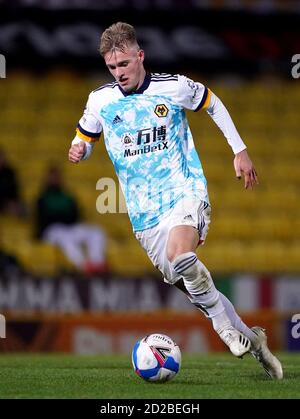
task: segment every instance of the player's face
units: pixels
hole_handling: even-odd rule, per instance
[[[143,64],[144,58],[144,51],[139,49],[136,47],[131,47],[124,50],[125,51],[116,50],[108,52],[104,57],[105,62],[110,72],[114,77],[118,83],[126,92],[130,92],[135,90],[139,88],[143,82],[145,77],[145,72]]]

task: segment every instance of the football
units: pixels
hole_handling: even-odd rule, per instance
[[[149,382],[163,382],[168,381],[175,377],[179,370],[181,365],[181,352],[179,347],[169,336],[158,333],[148,335],[136,342],[132,352],[132,362],[134,370],[140,377]]]

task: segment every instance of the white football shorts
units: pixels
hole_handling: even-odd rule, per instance
[[[147,253],[154,266],[162,272],[165,282],[172,284],[176,283],[181,277],[173,269],[167,257],[166,247],[170,230],[175,226],[184,225],[193,226],[199,232],[199,241],[203,245],[209,228],[211,208],[208,203],[199,199],[199,198],[194,197],[192,198],[185,198],[181,200],[169,211],[166,214],[160,222],[160,223],[153,227],[142,231],[135,232],[135,236]]]

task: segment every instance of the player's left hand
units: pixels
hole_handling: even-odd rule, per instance
[[[234,166],[237,178],[240,179],[243,174],[245,181],[245,189],[251,188],[252,189],[257,183],[258,185],[258,177],[255,169],[250,158],[249,157],[246,149],[236,154],[234,160]]]

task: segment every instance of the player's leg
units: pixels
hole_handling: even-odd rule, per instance
[[[283,373],[282,366],[280,362],[271,352],[268,347],[267,342],[267,337],[264,329],[258,326],[256,326],[251,329],[256,335],[256,339],[251,342],[251,349],[250,351],[253,356],[262,366],[269,378],[274,379],[283,379]]]
[[[172,228],[170,231],[167,244],[167,257],[172,267],[177,274],[183,278],[184,285],[193,303],[211,319],[214,330],[218,333],[220,337],[229,347],[232,353],[236,356],[241,356],[250,350],[250,342],[248,338],[234,328],[222,302],[220,295],[214,284],[211,276],[204,264],[200,261],[195,253],[196,248],[199,242],[199,234],[195,227],[188,225],[179,225]]]
[[[276,379],[283,379],[283,374],[282,367],[280,362],[271,352],[268,347],[267,342],[267,337],[264,329],[260,327],[256,326],[250,329],[242,320],[237,314],[233,305],[228,299],[227,297],[220,293],[220,297],[225,307],[228,316],[229,316],[234,327],[250,339],[251,343],[251,347],[250,351],[253,356],[262,366],[266,373],[269,378]]]
[[[242,333],[247,337],[248,337],[251,342],[256,339],[256,335],[242,320],[235,310],[234,307],[227,297],[219,291],[219,295],[222,302],[224,306],[226,313],[230,320],[232,326]],[[188,292],[184,284],[183,279],[179,279],[174,285],[183,292],[184,292],[194,305],[196,305],[191,296]],[[197,307],[200,309],[201,311],[201,307]]]
[[[199,241],[199,231],[196,227],[201,225],[201,232],[200,239],[204,240],[208,228],[209,220],[209,205],[194,198],[186,200],[185,204],[181,203],[174,208],[159,224],[152,228],[136,233],[136,237],[147,253],[154,266],[160,270],[163,274],[165,281],[170,284],[174,284],[181,278],[183,278],[184,284],[188,289],[188,294],[192,293],[190,301],[205,313],[212,321],[214,329],[218,332],[221,338],[230,348],[232,352],[237,356],[241,356],[250,349],[250,341],[238,331],[232,327],[231,322],[220,299],[219,294],[214,285],[210,274],[206,268],[198,259],[194,252]],[[189,229],[183,229],[179,237],[174,233],[173,226],[184,225],[189,225]],[[184,208],[188,208],[188,212],[184,212]],[[169,262],[167,254],[171,260]]]
[[[147,253],[154,266],[162,272],[165,282],[176,285],[179,289],[185,293],[192,303],[208,317],[209,313],[204,307],[193,299],[186,288],[182,276],[176,273],[166,256],[167,252],[167,245],[171,226],[170,217],[166,217],[159,225],[141,232],[136,232],[136,237]],[[267,375],[279,378],[280,374],[280,369],[270,356],[267,357],[268,352],[265,340],[261,336],[254,338],[255,333],[244,324],[237,314],[232,304],[226,297],[219,293],[219,297],[223,303],[227,316],[234,327],[241,332],[247,332],[246,336],[251,336],[251,353],[258,359],[264,357],[263,361],[260,361],[265,369],[268,368],[271,373]],[[200,206],[199,217],[199,224],[202,228],[199,232],[200,238],[204,240],[207,232],[207,227],[209,223],[209,214],[205,214],[200,210],[204,206]],[[189,244],[182,242],[181,252],[185,252],[191,248],[186,246]],[[186,217],[179,214],[179,221],[187,222]],[[193,205],[188,204],[189,212]],[[175,213],[175,222],[178,221]],[[206,204],[203,208],[207,208]]]
[[[265,330],[260,327],[256,326],[250,329],[242,320],[235,310],[234,306],[226,296],[219,292],[219,294],[225,308],[227,314],[231,322],[233,327],[248,337],[251,342],[251,346],[250,351],[254,358],[261,364],[267,375],[269,377],[273,379],[283,379],[283,370],[280,362],[270,351],[267,344],[267,337],[265,333]],[[193,304],[207,316],[207,314],[203,309],[203,308],[195,303],[185,286],[182,277],[174,285],[183,292],[184,292]]]

